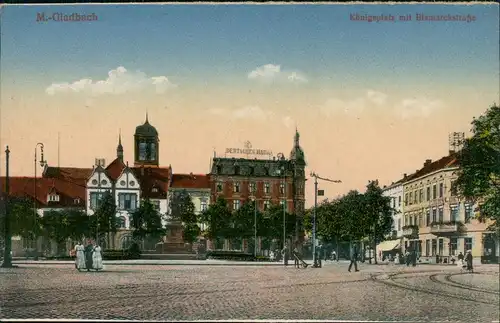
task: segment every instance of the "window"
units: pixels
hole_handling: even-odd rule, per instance
[[[443,207],[439,207],[438,212],[438,221],[439,223],[443,223],[444,221],[444,212]]]
[[[421,214],[419,214],[419,224],[418,222],[419,227],[423,227],[424,226],[423,219],[423,215]]]
[[[251,193],[255,193],[256,191],[256,183],[252,182],[253,183],[249,183],[249,192]]]
[[[264,211],[268,210],[270,207],[270,201],[264,201]]]
[[[426,226],[430,226],[431,220],[430,215],[430,211],[428,208],[426,211]]]
[[[426,192],[426,201],[430,201],[430,187],[427,187]]]
[[[409,204],[411,205],[413,201],[413,192],[410,192],[409,195]]]
[[[430,240],[428,239],[427,238],[426,243],[425,252],[426,256],[429,256],[430,254]]]
[[[136,205],[137,195],[134,193],[121,193],[117,196],[119,197],[119,201],[118,208],[124,210],[134,210],[136,209]]]
[[[60,199],[59,195],[57,194],[49,194],[48,199],[49,202],[58,202]]]
[[[154,187],[153,189],[152,187],[152,192],[155,193],[159,192],[158,191],[158,188]]]
[[[436,223],[437,221],[437,210],[438,209],[434,208],[432,210],[432,222]]]
[[[233,191],[236,193],[240,193],[240,184],[239,182],[235,182],[233,185]]]
[[[420,189],[419,194],[419,203],[423,202],[424,201],[423,190],[424,189]]]
[[[437,198],[437,188],[435,183],[432,187],[432,198],[433,200]]]
[[[252,166],[250,167],[249,168],[249,173],[250,175],[254,175],[254,167]]]
[[[285,193],[285,185],[284,183],[280,183],[280,194],[284,195]]]
[[[268,167],[264,167],[264,174],[265,176],[269,176],[269,168]]]
[[[146,160],[147,148],[147,144],[144,142],[140,142],[139,145],[139,160],[142,161]]]
[[[437,254],[437,241],[436,239],[432,239],[432,248],[431,253],[432,251],[431,255],[434,256]]]
[[[439,239],[438,246],[439,244],[439,249],[438,249],[440,257],[441,256],[442,256],[444,252],[444,243],[443,239]]]
[[[456,238],[450,238],[450,255],[457,255],[458,245],[458,239]]]
[[[444,194],[444,185],[445,184],[441,183],[439,185],[439,197],[442,198]]]
[[[450,206],[450,215],[451,221],[455,222],[459,220],[459,206],[457,205],[454,205]]]
[[[222,182],[218,182],[217,185],[217,192],[222,192],[223,190],[223,184]]]
[[[398,206],[401,206],[401,196],[399,196],[398,199]]]
[[[200,211],[203,212],[207,210],[208,208],[208,204],[206,200],[201,200],[200,205]]]
[[[472,215],[472,206],[469,204],[465,204],[465,223],[471,223]]]
[[[122,229],[125,229],[126,227],[126,220],[124,216],[119,216],[117,220],[119,221],[117,221],[118,223],[118,227]]]
[[[408,204],[408,193],[406,193],[405,196],[405,206],[409,205]]]
[[[401,219],[398,219],[398,231],[401,231]]]
[[[417,204],[417,191],[415,191],[414,194],[414,204]]]
[[[104,193],[93,192],[91,193],[90,194],[90,208],[94,210],[98,208],[100,204],[100,202],[104,194]]]
[[[222,172],[222,166],[218,165],[217,167],[216,165],[216,172],[217,174],[221,174]]]
[[[406,226],[410,224],[409,221],[409,216],[407,215],[405,215],[405,224],[404,222],[405,226]]]
[[[81,200],[79,198],[75,198],[77,199],[74,199],[74,204],[80,204]]]
[[[396,199],[394,196],[392,199],[392,205],[394,209],[396,206]]]
[[[270,184],[266,182],[264,185],[264,192],[265,194],[269,194],[270,192]]]
[[[303,195],[304,193],[304,188],[303,184],[299,183],[297,186],[297,191],[298,195]]]
[[[464,238],[464,255],[468,250],[472,250],[473,245],[472,240],[472,238]]]
[[[287,210],[287,206],[286,205],[285,200],[281,200],[280,202],[280,206],[283,208],[285,208],[285,212]]]
[[[156,143],[150,143],[149,146],[149,159],[151,160],[155,160],[157,159],[156,148]]]
[[[233,210],[238,210],[240,207],[240,200],[233,200]]]

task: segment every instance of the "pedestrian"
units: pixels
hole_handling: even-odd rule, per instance
[[[473,272],[473,258],[471,252],[471,250],[468,250],[465,256],[466,269],[471,272]]]
[[[289,255],[289,251],[288,246],[286,243],[282,251],[282,255],[284,259],[284,266],[288,266]]]
[[[82,269],[86,269],[85,259],[84,248],[83,243],[82,245],[79,241],[75,247],[75,266],[78,271],[81,271]]]
[[[331,256],[333,261],[337,261],[336,260],[338,261],[336,251],[334,250],[333,249],[332,254]]]
[[[359,271],[357,265],[358,252],[357,247],[355,244],[351,249],[350,262],[348,269],[349,272],[351,272],[351,269],[354,264],[355,272],[357,272]]]
[[[85,254],[85,259],[86,267],[87,271],[91,271],[89,270],[92,269],[93,261],[93,250],[94,248],[90,240],[84,250]]]
[[[103,268],[103,262],[101,248],[100,246],[96,245],[94,249],[93,250],[92,260],[93,260],[92,266],[96,271],[98,270],[102,270]]]
[[[405,258],[406,266],[409,266],[411,261],[411,255],[409,250],[407,250],[405,254]]]
[[[459,267],[463,267],[464,263],[464,256],[462,252],[459,252],[459,255],[457,256],[458,262],[457,266]]]
[[[294,268],[300,268],[299,253],[298,247],[296,245],[295,248],[293,250],[294,264]]]

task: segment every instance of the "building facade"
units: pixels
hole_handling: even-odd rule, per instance
[[[403,184],[404,178],[386,187],[383,188],[383,195],[387,197],[391,198],[392,215],[393,221],[393,226],[391,236],[398,239],[402,238],[402,234],[403,220],[402,216],[403,212]]]
[[[273,205],[282,205],[288,213],[297,213],[296,230],[294,240],[303,241],[302,221],[305,204],[305,156],[300,144],[300,136],[297,130],[294,139],[294,144],[288,160],[283,155],[269,159],[229,158],[214,157],[209,175],[209,182],[211,190],[211,204],[221,197],[226,200],[231,211],[237,211],[245,202],[256,201],[257,208],[263,213]],[[224,248],[228,248],[228,242],[225,242]]]
[[[454,152],[436,161],[426,160],[422,168],[407,178],[403,184],[404,203],[403,208],[403,222],[404,250],[416,250],[424,261],[438,262],[448,262],[460,252],[464,253],[470,249],[475,261],[479,262],[486,251],[494,256],[498,257],[499,248],[498,241],[486,243],[485,237],[492,233],[486,231],[491,222],[480,222],[475,214],[477,207],[472,202],[458,198],[452,194],[452,187],[458,175],[459,166]]]

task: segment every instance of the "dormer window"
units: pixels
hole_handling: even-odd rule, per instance
[[[59,202],[60,198],[58,194],[49,194],[48,197],[48,202]]]
[[[154,187],[153,186],[152,191],[153,193],[157,193],[158,192],[158,188]]]
[[[240,175],[240,166],[235,166],[234,169],[235,175]]]
[[[216,165],[216,172],[217,174],[221,174],[222,172],[222,166],[218,165],[217,167]]]
[[[74,199],[74,203],[75,205],[80,204],[81,200],[79,198],[75,198],[77,199]]]

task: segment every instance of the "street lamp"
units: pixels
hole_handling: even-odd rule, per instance
[[[255,196],[254,199],[254,236],[254,257],[258,256],[257,255],[257,200]]]
[[[34,221],[35,229],[38,224],[36,218],[37,220],[37,182],[37,149],[40,145],[40,152],[41,156],[39,163],[41,168],[42,166],[43,168],[46,162],[44,159],[44,144],[42,143],[37,143],[35,147],[34,158],[34,198],[33,202],[34,206]],[[37,250],[37,242],[35,238],[35,250]]]
[[[12,244],[10,228],[9,202],[10,193],[9,180],[9,159],[10,151],[7,145],[5,152],[6,154],[6,166],[5,189],[5,193],[3,197],[4,204],[5,210],[5,219],[4,230],[5,228],[4,235],[5,233],[4,242],[4,259],[2,265],[3,268],[12,268],[12,261],[11,254]]]

